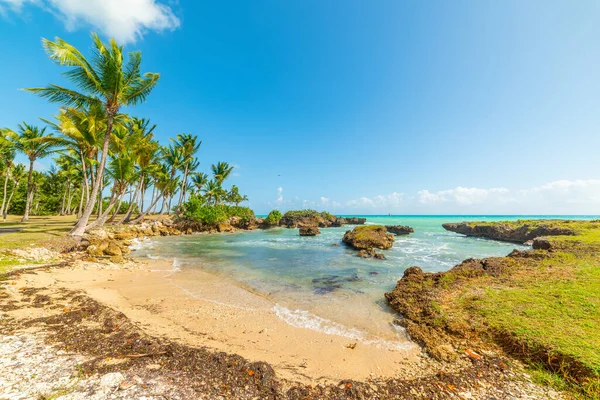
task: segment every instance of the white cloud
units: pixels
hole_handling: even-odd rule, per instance
[[[322,195],[316,200],[291,201],[283,199],[283,188],[278,188],[276,205],[286,209],[308,208],[329,211],[341,214],[350,213],[373,214],[470,214],[475,215],[492,214],[567,215],[573,214],[594,215],[600,214],[600,179],[588,180],[559,180],[526,189],[460,187],[435,191],[425,189],[410,195],[395,192],[385,195],[365,196],[340,203]]]
[[[170,7],[155,0],[0,0],[0,4],[7,5],[16,12],[20,11],[25,3],[31,3],[51,12],[63,20],[67,29],[72,30],[76,29],[82,25],[88,24],[109,36],[114,38],[120,43],[131,43],[142,37],[144,33],[150,30],[155,31],[174,30],[180,26],[180,21]]]
[[[487,189],[458,187],[454,189],[440,191],[432,193],[427,190],[422,190],[417,193],[418,195],[419,202],[423,204],[435,204],[449,202],[453,202],[460,205],[472,205],[484,202],[493,197],[496,198],[503,198],[506,202],[511,199],[501,197],[510,192],[507,188],[495,188]]]
[[[386,195],[378,195],[371,198],[367,197],[361,197],[357,199],[351,200],[346,203],[346,206],[353,208],[364,208],[388,212],[399,207],[403,203],[404,199],[404,194],[402,193],[393,192],[393,193]]]

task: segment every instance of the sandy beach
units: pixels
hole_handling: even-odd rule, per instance
[[[153,262],[149,264],[136,263],[134,269],[104,269],[99,265],[83,263],[71,268],[22,276],[18,286],[35,287],[60,287],[83,291],[93,298],[123,313],[150,334],[195,346],[203,346],[220,351],[238,354],[252,361],[265,361],[272,365],[279,377],[313,383],[337,382],[341,379],[364,380],[368,378],[383,378],[400,377],[419,360],[420,348],[407,339],[404,348],[391,350],[377,343],[365,343],[342,336],[290,325],[280,318],[274,310],[275,304],[269,299],[252,292],[223,277],[198,270],[181,278],[167,262]],[[189,279],[194,279],[195,288],[202,293],[202,297],[192,295],[185,287]]]

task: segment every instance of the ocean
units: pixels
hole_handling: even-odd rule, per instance
[[[274,313],[291,325],[338,335],[365,342],[375,342],[391,349],[400,348],[406,341],[403,330],[392,322],[396,316],[386,303],[384,293],[393,289],[407,267],[418,266],[427,272],[445,271],[466,259],[508,255],[514,248],[523,249],[527,246],[478,238],[470,238],[443,230],[442,224],[448,222],[473,221],[498,221],[524,219],[593,219],[597,216],[380,216],[364,215],[368,224],[407,225],[414,228],[414,234],[397,237],[392,249],[383,251],[387,260],[363,259],[356,256],[356,251],[348,248],[341,243],[344,232],[354,226],[321,229],[322,234],[315,237],[300,237],[297,229],[278,228],[226,234],[160,237],[145,241],[135,247],[134,256],[139,258],[170,260],[178,277],[189,277],[184,289],[193,296],[203,297],[194,288],[194,271],[199,269],[232,279],[247,289],[272,299]]]

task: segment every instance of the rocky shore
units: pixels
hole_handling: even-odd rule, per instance
[[[460,223],[449,223],[443,224],[444,229],[453,232],[474,237],[481,237],[496,240],[518,243],[525,243],[539,237],[566,235],[575,235],[575,231],[561,222],[525,221],[515,221],[517,222],[493,223],[462,222]]]
[[[600,338],[588,324],[597,317],[598,312],[588,314],[577,303],[577,298],[586,292],[586,301],[598,304],[600,292],[592,282],[598,278],[598,272],[589,266],[598,262],[600,223],[593,221],[519,221],[503,223],[475,223],[443,224],[447,230],[467,235],[521,243],[534,240],[534,249],[525,251],[516,250],[506,257],[465,260],[446,272],[428,273],[415,266],[407,269],[393,291],[384,294],[390,306],[403,317],[397,322],[405,327],[411,338],[422,346],[427,353],[439,360],[452,361],[465,354],[474,359],[484,358],[488,352],[503,352],[567,377],[564,385],[587,398],[597,398],[600,373],[594,351],[588,352]],[[567,323],[562,304],[571,304],[565,308],[574,313]],[[578,341],[577,348],[570,344],[574,340]],[[588,331],[583,337],[581,331]]]

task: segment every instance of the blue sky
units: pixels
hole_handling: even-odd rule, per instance
[[[162,142],[180,132],[197,133],[203,141],[200,157],[203,171],[221,159],[239,166],[231,182],[248,194],[255,211],[310,207],[341,213],[600,214],[600,134],[600,3],[596,1],[359,1],[349,0],[257,1],[53,0],[1,0],[0,33],[3,61],[0,67],[0,125],[14,128],[23,120],[30,122],[56,113],[56,106],[16,89],[62,82],[61,68],[52,64],[41,50],[40,39],[58,36],[86,51],[90,46],[89,31],[97,31],[104,37],[116,36],[128,49],[143,51],[143,70],[162,73],[161,82],[145,104],[126,111],[156,122]]]

